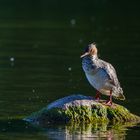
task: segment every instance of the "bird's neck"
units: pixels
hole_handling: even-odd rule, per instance
[[[91,55],[91,59],[94,60],[98,59],[98,58],[97,54],[93,54],[95,55]]]

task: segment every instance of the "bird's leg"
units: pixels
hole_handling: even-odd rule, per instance
[[[112,90],[110,90],[110,95],[109,99],[106,103],[106,105],[107,105],[111,106],[112,104]]]
[[[100,93],[97,89],[95,97],[96,102],[97,101],[101,100],[100,99]]]

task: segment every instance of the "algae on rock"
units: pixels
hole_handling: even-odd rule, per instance
[[[96,102],[92,97],[80,95],[71,95],[58,100],[50,104],[49,105],[38,112],[36,112],[32,114],[28,117],[23,119],[32,123],[38,124],[57,123],[63,122],[64,123],[72,122],[79,123],[83,122],[86,123],[112,123],[121,122],[119,123],[128,122],[138,122],[140,121],[140,117],[137,116],[131,113],[124,107],[120,105],[112,103],[114,104],[111,106],[106,106],[104,103],[104,101]]]

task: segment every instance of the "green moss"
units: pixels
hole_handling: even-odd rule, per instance
[[[118,105],[117,104],[114,108],[110,107],[107,107],[107,116],[110,121],[117,122],[126,122],[135,121],[139,121],[140,119],[140,117],[137,116],[129,112],[125,107]]]
[[[86,106],[80,105],[82,106],[70,106],[66,109],[61,108],[57,108],[57,107],[49,109],[45,109],[45,108],[40,111],[35,113],[28,117],[26,118],[29,119],[33,122],[37,122],[45,124],[48,123],[67,123],[71,122],[82,123],[80,122],[89,123],[100,123],[98,124],[107,123],[112,123],[121,122],[119,123],[127,122],[136,121],[134,122],[140,121],[140,117],[137,116],[129,112],[125,107],[115,104],[114,104],[110,107],[111,106],[107,106],[101,103],[98,103],[94,101],[91,107],[84,105]]]

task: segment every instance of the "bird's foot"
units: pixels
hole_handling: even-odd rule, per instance
[[[100,99],[100,95],[101,96],[99,91],[98,90],[95,96],[95,101],[99,102]]]
[[[110,101],[106,101],[105,105],[110,106],[112,106],[112,101],[108,100]]]

